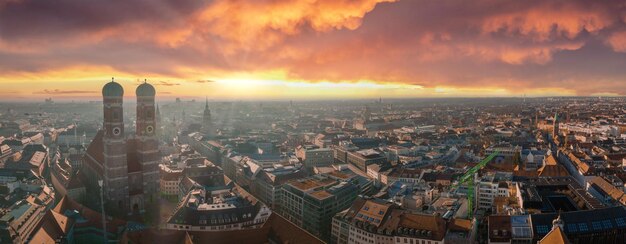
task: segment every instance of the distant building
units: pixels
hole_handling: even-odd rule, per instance
[[[477,184],[476,193],[477,209],[483,210],[487,210],[491,211],[494,206],[494,200],[498,197],[509,197],[512,178],[512,174],[497,173],[483,176]]]
[[[205,106],[203,112],[202,122],[201,129],[203,133],[209,136],[211,136],[215,133],[211,117],[211,112],[208,105],[208,98],[205,102]]]
[[[348,208],[356,197],[358,192],[357,187],[348,182],[343,182],[335,180],[323,175],[317,175],[307,178],[290,181],[283,186],[283,191],[281,203],[281,211],[284,217],[296,225],[299,226],[326,241],[330,239],[332,217],[337,213],[344,209]]]
[[[47,147],[43,145],[39,144],[28,144],[19,152],[14,155],[5,162],[4,168],[8,169],[25,170],[32,170],[37,176],[42,177],[47,177],[49,171],[48,167],[50,160],[49,151]]]
[[[333,149],[334,156],[335,160],[336,163],[343,164],[347,164],[348,162],[348,153],[351,152],[358,150],[359,148],[352,144],[346,141],[342,142],[340,142],[338,146],[334,146]]]
[[[60,198],[67,196],[79,202],[84,202],[86,194],[86,190],[85,186],[79,178],[73,168],[67,160],[63,159],[59,159],[53,166],[51,172],[51,177],[52,185],[54,186],[57,193],[57,197]]]
[[[160,175],[159,188],[161,196],[168,198],[176,199],[178,195],[179,191],[178,186],[183,176],[182,170],[179,169],[173,170],[163,165],[160,165]]]
[[[260,228],[245,229],[228,231],[198,231],[176,230],[165,230],[152,228],[135,231],[126,231],[121,241],[123,243],[178,243],[193,244],[197,243],[226,244],[239,243],[254,244],[277,243],[295,243],[320,244],[324,243],[323,241],[291,223],[279,215],[271,214],[270,216]]]
[[[597,176],[593,176],[588,179],[586,188],[588,192],[598,199],[603,203],[608,206],[626,206],[626,195],[623,190],[616,187],[601,177]]]
[[[306,176],[306,172],[300,168],[291,167],[287,166],[288,167],[278,167],[271,170],[264,170],[263,172],[259,172],[255,179],[250,186],[251,190],[250,190],[253,195],[276,211],[281,211],[281,205],[280,207],[283,191],[283,185],[287,182],[294,179],[302,178]]]
[[[332,164],[334,160],[333,154],[333,150],[329,148],[319,148],[318,146],[310,145],[301,145],[296,148],[295,152],[296,156],[302,161],[306,168],[311,169],[315,167],[328,166]]]
[[[44,215],[47,207],[35,203],[22,200],[16,203],[9,211],[0,218],[0,241],[10,243],[10,242],[17,243],[25,243],[29,241],[29,237],[37,230],[35,229],[36,225]]]
[[[623,207],[612,207],[599,209],[576,211],[557,213],[546,213],[526,215],[511,216],[507,215],[493,215],[488,217],[489,243],[569,243],[567,242],[549,242],[556,237],[565,239],[573,243],[623,243],[626,238],[626,209]],[[555,230],[555,226],[558,226],[559,230]]]
[[[39,222],[33,235],[30,239],[30,243],[75,243],[74,234],[74,225],[76,220],[70,218],[64,215],[53,210],[48,210],[43,217]]]
[[[387,157],[382,153],[376,150],[372,149],[367,149],[365,150],[361,150],[347,153],[347,163],[353,165],[364,173],[368,172],[367,171],[367,166],[373,164],[381,164],[387,162]]]
[[[171,230],[200,231],[228,231],[257,228],[261,228],[271,214],[271,210],[265,205],[259,201],[240,187],[236,185],[232,187],[213,189],[210,186],[206,187],[196,187],[192,188],[168,220],[165,228]]]
[[[546,152],[535,150],[522,150],[521,155],[525,170],[536,170],[541,167],[543,166],[545,158],[546,158],[545,153]]]
[[[27,195],[26,199],[23,199],[16,202],[0,216],[0,243],[28,243],[39,228],[38,224],[44,217],[47,210],[52,207],[54,199],[54,192],[49,187],[44,187],[40,193],[35,193]]]
[[[454,234],[460,232],[466,233],[467,229],[472,227],[470,223],[455,222],[455,233],[447,234],[448,230],[446,220],[438,216],[418,214],[402,209],[391,203],[377,199],[366,199],[360,198],[353,202],[351,207],[337,214],[333,217],[331,243],[395,244],[410,243],[418,244],[423,243],[440,244],[447,243],[446,236],[453,236],[450,238],[459,241],[458,235],[455,239]],[[469,241],[463,237],[461,241]]]
[[[13,193],[17,190],[24,190],[28,192],[31,192],[40,188],[43,183],[39,177],[31,170],[15,169],[0,168],[0,194],[5,194],[9,195]]]
[[[594,171],[595,171],[594,167],[590,166],[588,162],[580,159],[580,153],[567,149],[564,150],[559,148],[558,153],[558,161],[562,163],[571,175],[580,185],[585,186],[588,178],[593,175]]]

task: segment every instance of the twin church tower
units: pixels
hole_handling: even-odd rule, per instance
[[[139,85],[136,90],[137,105],[135,131],[134,135],[125,135],[123,104],[124,90],[120,84],[112,80],[102,88],[104,121],[102,129],[98,132],[87,149],[84,171],[91,187],[98,187],[98,181],[102,180],[104,184],[103,188],[105,201],[108,207],[124,211],[130,214],[134,212],[143,212],[147,201],[157,201],[159,175],[158,163],[160,157],[158,148],[159,144],[156,133],[157,121],[155,107],[155,99],[156,91],[154,87],[146,82]]]

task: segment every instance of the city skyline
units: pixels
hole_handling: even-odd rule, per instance
[[[518,98],[380,99],[303,102],[219,102],[180,100],[158,104],[159,91],[148,80],[131,89],[125,88],[115,81],[106,82],[101,89],[102,101],[55,102],[49,98],[42,102],[0,103],[0,243],[19,243],[377,243],[381,244],[422,243],[621,243],[626,236],[626,133],[625,98],[597,98],[581,97],[524,99]]]
[[[225,100],[340,99],[454,97],[623,96],[626,89],[626,5],[619,1],[588,2],[584,1],[475,1],[468,3],[453,1],[258,1],[157,1],[105,2],[88,3],[69,1],[48,2],[42,1],[19,0],[0,2],[0,84],[4,86],[0,94],[6,100],[42,99],[49,97],[61,99],[92,99],[98,97],[100,87],[114,77],[127,90],[148,78],[163,97],[208,97]]]
[[[626,243],[626,0],[527,0],[141,0],[0,0],[0,243],[134,243],[225,243],[389,244]]]

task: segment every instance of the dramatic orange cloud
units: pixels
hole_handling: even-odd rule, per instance
[[[294,1],[218,1],[211,5],[202,12],[199,21],[215,35],[234,41],[248,44],[252,41],[264,38],[267,32],[277,32],[282,34],[293,35],[298,34],[305,25],[315,30],[324,32],[332,30],[345,29],[354,30],[361,24],[361,20],[365,14],[373,9],[378,2],[393,2],[393,0],[366,0],[362,1],[340,0],[296,0]]]
[[[0,83],[9,84],[17,94],[67,96],[88,94],[75,91],[94,91],[114,75],[131,87],[137,79],[149,78],[162,92],[175,96],[213,96],[225,98],[344,97],[483,96],[623,94],[626,89],[626,5],[621,1],[548,0],[512,1],[490,0],[463,1],[457,0],[432,1],[428,0],[262,0],[258,1],[230,0],[119,0],[91,2],[68,0],[47,1],[29,0],[0,1]]]
[[[557,37],[562,36],[572,39],[576,37],[582,32],[596,33],[612,24],[617,20],[615,16],[610,14],[604,6],[598,5],[586,6],[582,4],[577,4],[565,1],[546,1],[538,4],[533,5],[525,11],[508,11],[500,14],[496,14],[485,19],[482,24],[482,31],[489,33],[504,32],[510,35],[529,37],[537,41],[543,42]]]
[[[616,32],[610,35],[609,39],[608,37],[608,42],[609,44],[615,51],[620,52],[626,52],[626,31],[622,31],[620,32]]]

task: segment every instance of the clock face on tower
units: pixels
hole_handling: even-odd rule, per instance
[[[114,127],[112,130],[113,135],[117,136],[121,134],[121,129],[118,127]]]
[[[150,126],[147,126],[145,130],[147,134],[151,134],[155,131],[154,130],[153,126],[149,125]]]

